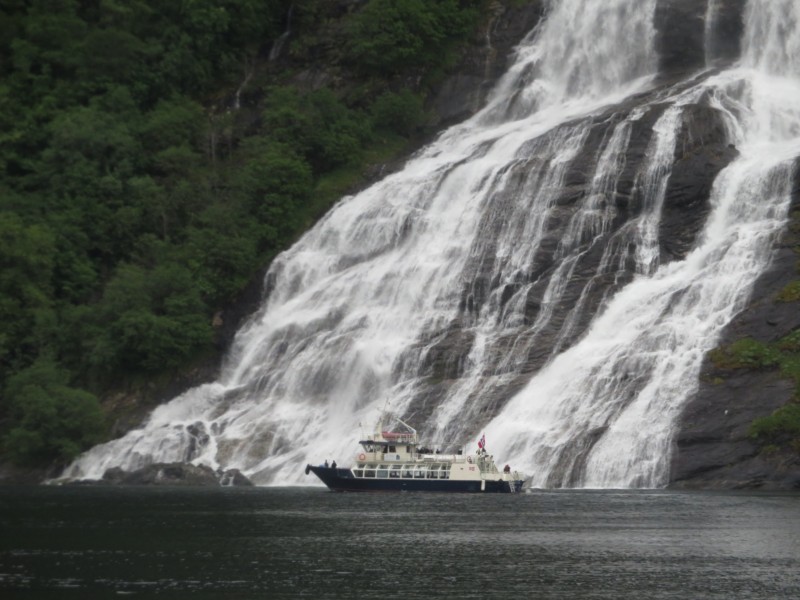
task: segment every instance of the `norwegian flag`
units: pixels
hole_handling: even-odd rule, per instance
[[[485,434],[483,434],[481,438],[478,442],[478,445],[479,449],[484,449],[485,447]]]

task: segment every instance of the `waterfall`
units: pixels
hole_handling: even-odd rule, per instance
[[[561,0],[552,4],[551,10],[540,28],[536,29],[519,49],[517,59],[496,89],[492,105],[485,115],[502,115],[505,119],[526,116],[536,110],[558,106],[561,113],[566,112],[564,105],[613,94],[624,95],[637,87],[638,79],[653,74],[657,66],[657,57],[653,46],[654,36],[653,18],[656,0],[607,0],[603,3],[580,0]]]
[[[268,56],[268,60],[271,62],[276,61],[280,56],[292,32],[291,30],[294,5],[290,3],[286,18],[286,29],[273,43]]]
[[[261,485],[301,482],[303,464],[331,457],[346,465],[359,435],[359,422],[368,429],[384,406],[406,416],[434,443],[463,443],[484,427],[493,452],[530,472],[532,485],[550,487],[657,487],[665,484],[676,417],[696,389],[701,361],[732,317],[745,305],[755,279],[769,263],[772,244],[785,222],[794,159],[800,152],[800,116],[792,100],[798,97],[798,4],[792,0],[751,0],[747,9],[743,59],[735,68],[663,88],[656,87],[655,0],[554,0],[543,22],[519,45],[515,61],[479,114],[445,132],[397,173],[341,202],[270,267],[264,305],[238,333],[218,381],[189,391],[155,410],[144,427],[83,454],[65,472],[65,476],[98,478],[108,467],[136,468],[159,461],[188,461],[242,470]],[[665,196],[688,110],[700,103],[716,113],[740,155],[715,179],[707,222],[688,256],[665,262],[659,239]]]
[[[667,484],[670,450],[676,419],[682,406],[697,388],[702,356],[715,345],[722,328],[743,308],[755,280],[768,264],[775,238],[784,225],[790,200],[796,156],[800,155],[800,115],[796,102],[800,88],[798,66],[800,5],[792,0],[751,0],[746,13],[747,32],[741,64],[687,92],[697,100],[705,94],[727,119],[732,140],[742,154],[717,178],[711,196],[712,211],[697,248],[683,261],[661,266],[652,276],[637,278],[609,302],[580,343],[561,354],[531,380],[487,428],[487,435],[501,440],[495,450],[505,455],[521,456],[535,486],[656,487]],[[665,132],[675,127],[665,123]]]

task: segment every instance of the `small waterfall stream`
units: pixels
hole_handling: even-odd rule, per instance
[[[267,277],[268,294],[259,312],[239,331],[219,381],[192,390],[155,410],[144,427],[87,452],[68,468],[64,476],[98,478],[109,467],[137,468],[155,461],[189,461],[242,470],[261,485],[301,482],[303,464],[331,456],[346,464],[363,425],[368,429],[383,406],[409,416],[429,439],[466,442],[484,427],[493,452],[532,474],[532,485],[544,487],[657,487],[666,483],[675,418],[696,388],[701,359],[748,297],[754,281],[770,261],[771,245],[785,222],[795,158],[800,154],[800,95],[800,6],[792,0],[749,0],[742,62],[729,70],[661,89],[653,88],[657,67],[653,21],[657,0],[554,0],[547,16],[518,48],[517,58],[481,113],[444,133],[396,174],[341,202],[295,245],[276,259]],[[688,256],[664,263],[659,238],[663,204],[687,110],[702,103],[717,113],[740,156],[714,181],[708,221]]]

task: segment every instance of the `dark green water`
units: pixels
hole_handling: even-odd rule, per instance
[[[755,599],[800,598],[800,496],[777,495],[646,492],[546,492],[515,495],[335,494],[317,488],[255,489],[9,488],[0,488],[0,598],[107,598],[124,596],[178,598],[464,598]]]

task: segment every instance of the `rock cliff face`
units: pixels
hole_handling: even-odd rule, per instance
[[[748,430],[754,419],[768,415],[794,399],[796,387],[792,381],[780,378],[778,371],[728,371],[717,368],[706,358],[697,394],[686,406],[680,420],[672,464],[671,486],[684,489],[735,488],[800,489],[800,455],[788,450],[762,454],[760,445],[748,437]],[[706,3],[689,0],[662,0],[659,6],[660,53],[665,76],[685,75],[687,70],[700,69],[707,59],[717,68],[739,58],[746,0],[722,0],[717,3],[712,32],[706,32]],[[737,150],[723,143],[724,136],[706,110],[695,112],[696,126],[683,138],[691,141],[683,156],[677,157],[670,183],[672,202],[668,202],[661,233],[662,249],[667,256],[682,257],[709,210],[706,203],[714,178]],[[796,183],[793,195],[793,220],[776,246],[771,266],[757,281],[747,308],[725,328],[720,344],[725,345],[747,337],[770,344],[800,328],[800,306],[795,302],[778,302],[775,298],[784,287],[798,278],[800,183]]]
[[[766,453],[748,435],[748,430],[754,419],[768,415],[793,400],[797,386],[790,380],[781,378],[777,370],[727,370],[716,367],[706,358],[697,395],[688,405],[682,415],[673,464],[672,481],[675,488],[721,488],[800,489],[800,454],[787,449]],[[777,246],[770,269],[759,278],[748,306],[725,330],[721,344],[728,344],[743,338],[751,338],[764,343],[772,343],[800,329],[800,303],[777,301],[778,292],[798,279],[800,236],[800,185],[798,181],[794,189],[793,219]]]
[[[666,109],[657,99],[678,82],[689,81],[706,66],[706,3],[689,0],[661,0],[657,6],[655,22],[659,60],[659,86],[645,94],[639,94],[595,117],[581,151],[569,164],[554,214],[547,226],[553,235],[545,241],[536,261],[538,269],[519,276],[519,280],[503,289],[503,303],[530,284],[524,311],[524,328],[529,329],[541,313],[549,278],[556,266],[553,257],[566,224],[580,208],[579,201],[589,194],[600,148],[620,122],[637,107],[645,107],[643,116],[634,123],[625,155],[620,159],[625,165],[617,181],[615,216],[609,230],[618,230],[642,212],[641,169],[654,139],[654,126]],[[684,106],[659,227],[660,262],[682,260],[693,247],[709,212],[709,194],[717,176],[739,153],[730,143],[719,111],[702,102]],[[601,247],[581,257],[581,262],[564,289],[547,327],[526,339],[525,332],[509,335],[508,348],[514,347],[521,355],[516,358],[514,374],[505,374],[501,381],[480,386],[481,401],[475,400],[475,408],[462,417],[464,429],[480,429],[489,415],[496,414],[552,356],[554,346],[566,347],[581,338],[599,307],[612,293],[631,281],[632,270],[597,283],[588,296],[584,292],[600,258]],[[465,373],[475,339],[466,330],[498,287],[492,279],[492,240],[503,227],[508,211],[502,207],[503,195],[493,201],[500,206],[486,216],[482,239],[485,244],[468,276],[471,282],[461,301],[461,317],[443,331],[433,331],[420,342],[420,352],[424,349],[419,376],[431,382],[409,410],[424,420],[437,410],[437,402]],[[726,0],[719,4],[720,40],[715,62],[717,68],[738,58],[744,0]],[[567,316],[580,301],[585,305],[568,338],[561,335]],[[504,199],[511,205],[516,202],[521,186]]]

